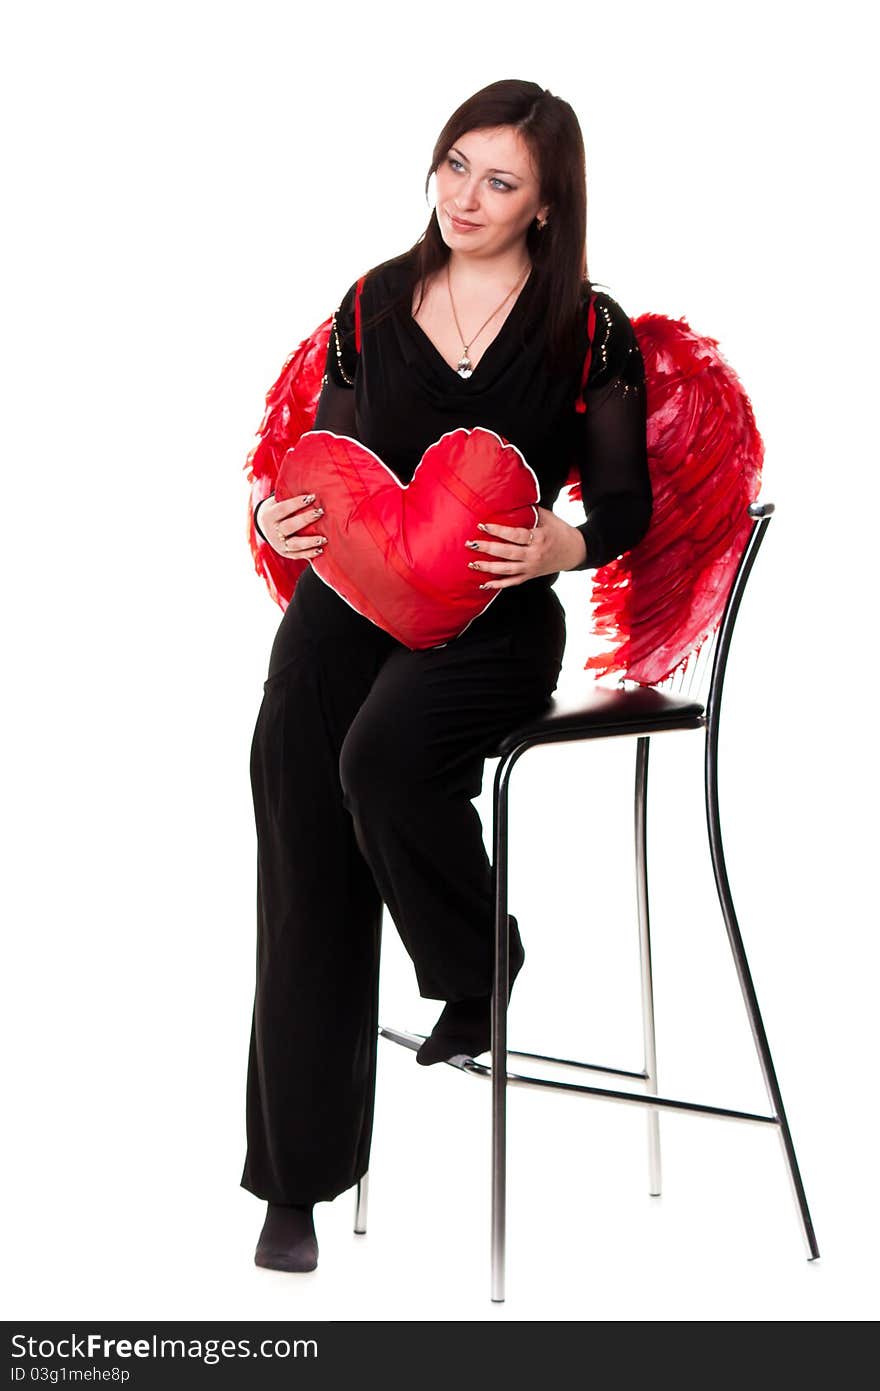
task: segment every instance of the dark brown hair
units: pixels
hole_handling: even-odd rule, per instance
[[[431,177],[460,136],[473,129],[513,126],[527,143],[539,181],[540,201],[548,205],[547,223],[542,231],[534,220],[526,233],[526,245],[534,265],[535,293],[544,307],[550,369],[567,370],[575,350],[578,321],[583,315],[584,294],[591,288],[587,269],[586,230],[587,195],[584,146],[579,122],[570,104],[533,82],[507,78],[493,83],[474,93],[454,111],[437,137],[425,183],[426,198]],[[406,290],[408,311],[415,285],[420,284],[420,299],[428,277],[446,263],[451,253],[441,234],[435,209],[422,236],[405,252],[382,264],[386,266],[412,263],[414,273]],[[363,324],[374,323],[402,304],[402,298],[384,307]]]

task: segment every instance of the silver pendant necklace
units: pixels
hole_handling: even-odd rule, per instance
[[[499,305],[488,317],[473,336],[470,343],[465,343],[456,312],[452,294],[449,267],[449,259],[446,263],[448,292],[453,315],[457,330],[462,341],[463,353],[456,367],[456,372],[465,380],[472,375],[474,368],[468,355],[470,347],[491,319],[496,315],[527,276],[531,268],[531,262],[526,269],[526,273],[511,289]]]

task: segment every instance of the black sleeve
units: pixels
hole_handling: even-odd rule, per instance
[[[333,317],[327,351],[323,381],[313,429],[323,429],[356,438],[354,386],[359,357],[355,344],[354,305],[356,289],[356,282],[347,291]]]
[[[267,543],[269,539],[262,530],[259,524],[258,517],[260,509],[265,502],[274,499],[274,492],[273,492],[257,504],[253,511],[253,515],[254,525],[257,532]]]
[[[584,394],[586,413],[573,412],[573,449],[579,475],[586,521],[577,528],[585,539],[586,557],[576,570],[598,568],[633,548],[646,534],[654,506],[647,461],[646,402],[644,363],[634,329],[623,309],[607,294],[597,293],[594,339],[590,368]]]

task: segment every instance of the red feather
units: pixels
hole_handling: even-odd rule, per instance
[[[282,557],[258,535],[253,518],[254,508],[273,492],[283,456],[305,432],[312,429],[315,420],[332,320],[332,314],[290,354],[278,378],[266,396],[266,408],[258,432],[259,438],[250,451],[244,465],[251,488],[248,504],[247,537],[257,573],[263,577],[273,599],[285,610],[291,598],[298,579],[310,562]]]
[[[752,525],[746,509],[759,493],[764,449],[749,400],[737,376],[718,350],[717,340],[696,334],[683,318],[675,321],[661,315],[645,314],[632,321],[645,364],[648,460],[654,506],[648,531],[638,546],[594,572],[592,631],[609,642],[604,651],[589,658],[584,667],[600,676],[615,671],[624,679],[656,686],[696,655],[716,629]],[[569,476],[569,498],[580,501],[581,491],[575,467]]]

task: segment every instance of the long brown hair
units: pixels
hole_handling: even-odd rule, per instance
[[[447,120],[436,141],[425,183],[426,199],[431,178],[456,141],[469,130],[512,125],[527,143],[540,183],[540,201],[549,207],[547,222],[542,231],[534,220],[526,233],[526,245],[534,266],[535,292],[544,308],[548,357],[552,369],[567,370],[575,350],[578,323],[583,313],[583,294],[589,290],[586,243],[587,198],[584,144],[579,122],[569,103],[533,82],[508,78],[489,84],[464,101]],[[435,208],[424,232],[407,251],[381,265],[388,266],[412,262],[415,274],[406,292],[410,309],[413,286],[420,285],[420,301],[428,277],[444,266],[451,253],[441,234]],[[376,323],[402,302],[402,296],[363,322]]]

